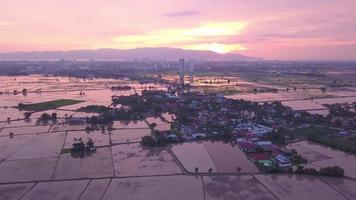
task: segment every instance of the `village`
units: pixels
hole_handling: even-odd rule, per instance
[[[231,100],[219,95],[208,95],[188,92],[177,95],[177,91],[168,89],[168,91],[143,91],[141,95],[134,94],[130,96],[125,96],[113,97],[113,101],[114,105],[121,105],[121,108],[116,108],[100,114],[98,120],[93,120],[102,123],[107,123],[118,118],[122,119],[122,115],[127,120],[142,120],[148,117],[156,117],[171,124],[162,128],[157,127],[157,123],[146,121],[152,131],[152,135],[142,137],[141,144],[148,146],[162,146],[182,142],[211,140],[214,141],[223,141],[231,144],[243,151],[251,162],[255,163],[258,168],[263,171],[276,173],[278,172],[318,174],[317,170],[310,168],[303,169],[302,165],[306,164],[308,161],[294,149],[285,148],[288,142],[295,142],[303,139],[300,135],[296,135],[290,132],[297,128],[306,128],[311,126],[310,122],[317,119],[306,112],[296,111],[284,106],[278,102],[259,104],[242,100]],[[329,168],[325,171],[338,171],[335,176],[343,176],[344,171],[341,167],[335,166],[331,169]],[[169,117],[164,118],[160,115],[167,112]],[[326,174],[333,174],[333,172],[322,172]],[[93,121],[90,118],[86,121]],[[342,134],[346,131],[339,131]],[[237,171],[242,170],[237,167]]]
[[[272,199],[283,198],[279,193],[271,190],[286,191],[281,194],[293,198],[299,195],[297,187],[288,187],[302,184],[306,194],[320,197],[321,194],[343,199],[333,188],[338,188],[345,195],[352,196],[348,187],[353,186],[356,172],[352,166],[356,163],[352,151],[354,132],[348,128],[350,123],[332,123],[337,119],[343,118],[353,122],[350,113],[337,115],[339,107],[335,104],[329,116],[315,115],[305,111],[294,110],[276,101],[270,102],[258,102],[227,97],[221,94],[200,92],[189,86],[183,88],[175,84],[141,84],[134,81],[105,79],[80,79],[68,77],[4,77],[3,86],[10,90],[22,91],[26,83],[26,92],[3,94],[0,97],[4,103],[0,115],[0,145],[3,150],[0,154],[0,188],[3,192],[0,197],[22,196],[26,199],[51,199],[52,195],[74,199],[101,199],[108,199],[125,193],[129,195],[150,194],[157,199],[164,195],[172,199],[190,188],[194,188],[189,197],[193,196],[197,199],[204,199],[203,194],[212,199],[217,199],[224,194],[220,189],[228,190],[235,197],[247,198],[251,197]],[[131,183],[144,184],[142,188],[117,186]],[[154,191],[166,190],[164,194],[151,192],[150,187]],[[246,185],[230,191],[228,188],[242,185]],[[315,195],[311,189],[324,191]],[[353,111],[350,105],[341,107]],[[58,82],[63,86],[58,89]],[[175,185],[180,185],[177,191]]]

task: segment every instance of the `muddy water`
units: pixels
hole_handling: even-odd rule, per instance
[[[332,188],[320,180],[316,177],[310,176],[304,176],[282,175],[256,175],[255,177],[264,185],[274,194],[280,199],[287,200],[296,200],[305,199],[322,200],[326,199],[339,200],[345,200],[345,198],[340,194]]]
[[[241,172],[258,172],[258,169],[256,167],[247,157],[237,146],[233,146],[230,144],[225,143],[221,142],[204,142],[204,145],[216,166],[217,166],[219,172],[237,172],[237,168],[241,168]]]
[[[217,168],[208,152],[207,151],[203,143],[193,142],[191,143],[186,143],[174,145],[172,148],[173,153],[174,153],[183,165],[185,169],[191,172],[194,172],[196,167],[197,167],[200,172],[206,172],[210,169],[212,169],[215,173],[217,170]]]

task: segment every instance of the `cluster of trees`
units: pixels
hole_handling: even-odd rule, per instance
[[[82,107],[77,110],[78,111],[82,112],[95,113],[102,113],[110,111],[110,108],[107,107],[102,105],[90,105],[88,106]]]
[[[4,91],[6,92],[0,92],[0,95],[7,94],[8,95],[12,92],[8,91]],[[18,90],[14,90],[13,89],[12,94],[15,95],[19,94],[19,91]],[[27,94],[27,89],[23,89],[22,92],[22,93],[25,97]]]
[[[75,157],[81,157],[81,158],[86,156],[87,155],[91,155],[89,154],[95,152],[94,142],[93,142],[91,138],[88,138],[88,140],[84,142],[82,138],[78,138],[80,139],[75,139],[73,145],[72,143],[72,147],[70,150],[72,156]]]
[[[278,131],[274,131],[270,133],[263,135],[263,139],[266,140],[272,141],[274,143],[282,145],[287,143],[286,142],[285,133],[288,132],[281,129],[276,130]]]
[[[44,113],[40,116],[39,121],[43,123],[48,123],[48,121],[52,120],[53,122],[57,121],[57,113],[47,114],[49,113]]]
[[[112,85],[111,90],[119,90],[122,91],[120,90],[125,91],[131,90],[134,89],[130,86],[113,86]]]
[[[347,104],[342,104],[336,103],[338,104],[326,105],[329,111],[329,115],[335,116],[337,117],[352,118],[356,116],[356,114],[350,109],[353,109],[353,106],[350,105],[346,103]]]
[[[273,93],[278,92],[278,89],[277,88],[273,88],[259,89],[255,88],[252,90],[254,93],[261,92],[259,93],[270,92],[275,92]]]
[[[87,118],[87,123],[91,125],[92,126],[97,126],[99,124],[109,124],[113,123],[114,119],[114,117],[112,113],[108,112],[107,113],[103,113],[98,116],[93,116],[89,118]]]
[[[133,121],[144,120],[148,116],[160,116],[163,111],[161,105],[163,105],[167,102],[167,98],[162,98],[160,91],[150,91],[144,90],[141,96],[137,94],[126,96],[113,97],[112,101],[114,105],[121,105],[121,108],[117,109],[113,109],[103,106],[88,106],[80,109],[80,111],[87,111],[85,112],[93,111],[101,114],[98,116],[93,116],[88,119],[88,123],[92,125],[113,123],[111,122],[116,121]]]
[[[165,137],[166,136],[162,135],[157,137],[151,136],[145,136],[141,138],[141,143],[143,146],[154,147],[161,147],[167,145],[168,141]]]
[[[256,165],[261,169],[266,172],[269,173],[286,173],[297,174],[316,175],[324,176],[343,177],[344,175],[344,169],[338,166],[334,166],[330,167],[320,168],[320,170],[317,170],[313,168],[305,168],[304,166],[298,165],[296,170],[295,168],[295,170],[291,167],[287,169],[283,168],[278,167],[280,166],[274,165],[270,167],[264,167],[263,165],[256,162]]]
[[[352,137],[335,137],[333,136],[339,132],[339,131],[340,130],[323,127],[315,127],[311,126],[311,127],[299,130],[298,129],[298,133],[304,134],[307,136],[308,140],[316,142],[330,147],[338,149],[343,151],[348,152],[355,154],[356,154],[356,140]]]
[[[153,130],[153,134],[150,136],[145,136],[141,138],[141,144],[144,146],[154,147],[165,146],[168,144],[176,143],[178,142],[182,142],[183,140],[183,139],[180,132],[174,130],[168,131],[163,131]],[[174,137],[170,137],[170,135],[174,135]]]
[[[304,164],[308,162],[307,159],[303,158],[301,155],[297,154],[293,154],[291,160],[291,161],[293,165],[297,165]]]
[[[325,176],[342,177],[343,177],[345,172],[344,169],[338,166],[326,167],[322,168],[321,167],[319,171],[315,169],[311,168],[305,168],[302,166],[298,166],[294,173],[299,174],[317,175]]]

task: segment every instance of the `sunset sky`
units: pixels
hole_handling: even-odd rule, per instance
[[[220,53],[236,53],[268,59],[287,59],[340,60],[351,59],[356,60],[356,0],[350,0],[125,0],[1,0],[0,7],[0,52],[43,50],[64,50],[110,48],[126,49],[144,47],[170,47],[199,50],[210,50]]]

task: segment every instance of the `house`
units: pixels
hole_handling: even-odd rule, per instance
[[[279,167],[291,167],[292,165],[289,157],[287,157],[281,154],[280,154],[276,156],[275,159],[276,160]]]
[[[196,134],[192,134],[193,139],[202,139],[206,137],[206,134],[200,133],[194,133]]]
[[[340,136],[346,136],[350,135],[350,132],[345,130],[341,130],[343,131],[339,131],[338,134]]]
[[[274,144],[269,144],[271,145],[259,145],[265,150],[263,151],[272,152],[276,152],[277,151],[278,153],[279,147],[278,146]]]
[[[248,156],[253,162],[256,162],[266,167],[271,167],[273,164],[273,162],[270,158],[266,153],[249,153]]]
[[[259,141],[255,143],[258,144],[256,145],[263,146],[272,145],[272,142],[270,141]]]
[[[248,156],[252,161],[257,161],[270,160],[270,157],[265,153],[249,153]]]
[[[252,126],[251,132],[252,132],[259,136],[263,136],[264,135],[272,132],[273,130],[273,128],[272,128],[258,124],[254,126]]]
[[[251,142],[245,141],[240,141],[242,142],[238,142],[238,144],[241,150],[245,152],[251,152],[249,153],[255,152],[255,150],[257,146],[257,145]]]
[[[179,141],[179,137],[177,135],[173,134],[169,134],[166,136],[167,140],[168,140],[172,142],[178,142]]]

